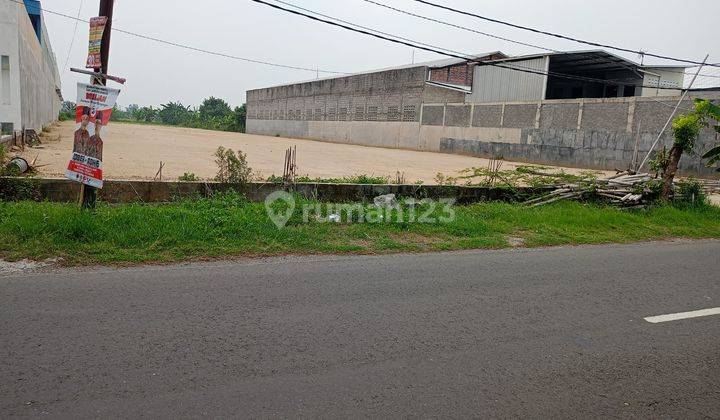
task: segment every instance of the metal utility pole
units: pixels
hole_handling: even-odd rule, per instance
[[[114,4],[114,0],[100,0],[99,12],[98,16],[106,16],[107,20],[101,42],[101,68],[96,68],[94,73],[104,74],[108,74],[109,60],[110,44],[112,29],[113,12]],[[97,197],[97,188],[82,184],[81,188],[82,202],[82,208],[94,209]],[[93,77],[91,79],[91,83],[95,85],[107,85],[107,80],[103,77]]]

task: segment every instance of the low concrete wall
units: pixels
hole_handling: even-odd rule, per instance
[[[503,200],[508,201],[521,200],[544,190],[535,188],[522,188],[511,191],[506,189],[457,186],[388,185],[340,184],[303,183],[293,185],[291,190],[306,198],[330,202],[371,202],[375,196],[392,193],[399,197],[432,198],[454,198],[461,204],[492,200]],[[231,190],[239,191],[252,201],[262,201],[272,192],[285,189],[282,185],[269,183],[227,184],[212,182],[169,182],[147,181],[106,181],[103,189],[99,191],[99,200],[111,203],[128,203],[132,202],[151,203],[169,202],[182,198],[210,196],[214,193]],[[78,203],[80,184],[66,179],[30,179],[36,189],[34,196],[41,200],[55,202]],[[0,178],[10,181],[14,178]]]
[[[605,131],[522,129],[519,142],[480,141],[461,137],[441,139],[440,151],[446,153],[485,157],[503,156],[506,160],[604,170],[626,169],[633,158],[637,141],[636,161],[640,163],[656,138],[656,133],[642,133],[638,136],[629,133]],[[705,177],[716,177],[717,173],[711,168],[707,168],[697,155],[685,154],[680,162],[680,174]],[[715,142],[715,134],[708,131],[699,136],[696,147],[698,151],[709,149]],[[661,139],[660,144],[671,144],[672,140],[671,135],[667,134]]]

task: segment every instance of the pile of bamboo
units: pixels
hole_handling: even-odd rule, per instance
[[[523,203],[531,207],[539,206],[563,200],[584,200],[594,196],[606,199],[612,204],[625,208],[639,208],[644,206],[646,194],[651,192],[644,185],[653,178],[648,173],[635,173],[628,171],[624,171],[609,177],[575,183],[569,183],[555,186],[555,190],[542,196]]]

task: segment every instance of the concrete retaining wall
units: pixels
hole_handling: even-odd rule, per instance
[[[371,202],[375,196],[393,193],[399,197],[432,198],[455,198],[458,203],[469,203],[490,200],[521,200],[544,190],[535,188],[522,188],[512,191],[505,189],[456,186],[330,184],[311,183],[293,185],[292,191],[306,198],[329,202]],[[282,185],[269,183],[233,184],[224,184],[213,182],[168,182],[146,181],[106,181],[103,189],[99,191],[99,200],[111,203],[126,203],[135,202],[148,203],[169,202],[180,198],[197,197],[206,197],[218,192],[233,190],[241,192],[252,201],[263,201],[270,193],[284,189]],[[77,203],[81,184],[63,179],[30,179],[36,186],[36,199],[56,202]],[[0,180],[11,180],[14,178],[0,178]]]

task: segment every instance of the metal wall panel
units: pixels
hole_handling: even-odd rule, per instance
[[[466,95],[466,102],[473,103],[502,102],[537,100],[543,99],[546,80],[546,76],[522,71],[513,70],[496,66],[481,65],[474,68],[473,93]],[[498,64],[505,66],[511,66],[521,69],[542,72],[546,72],[546,57]]]

